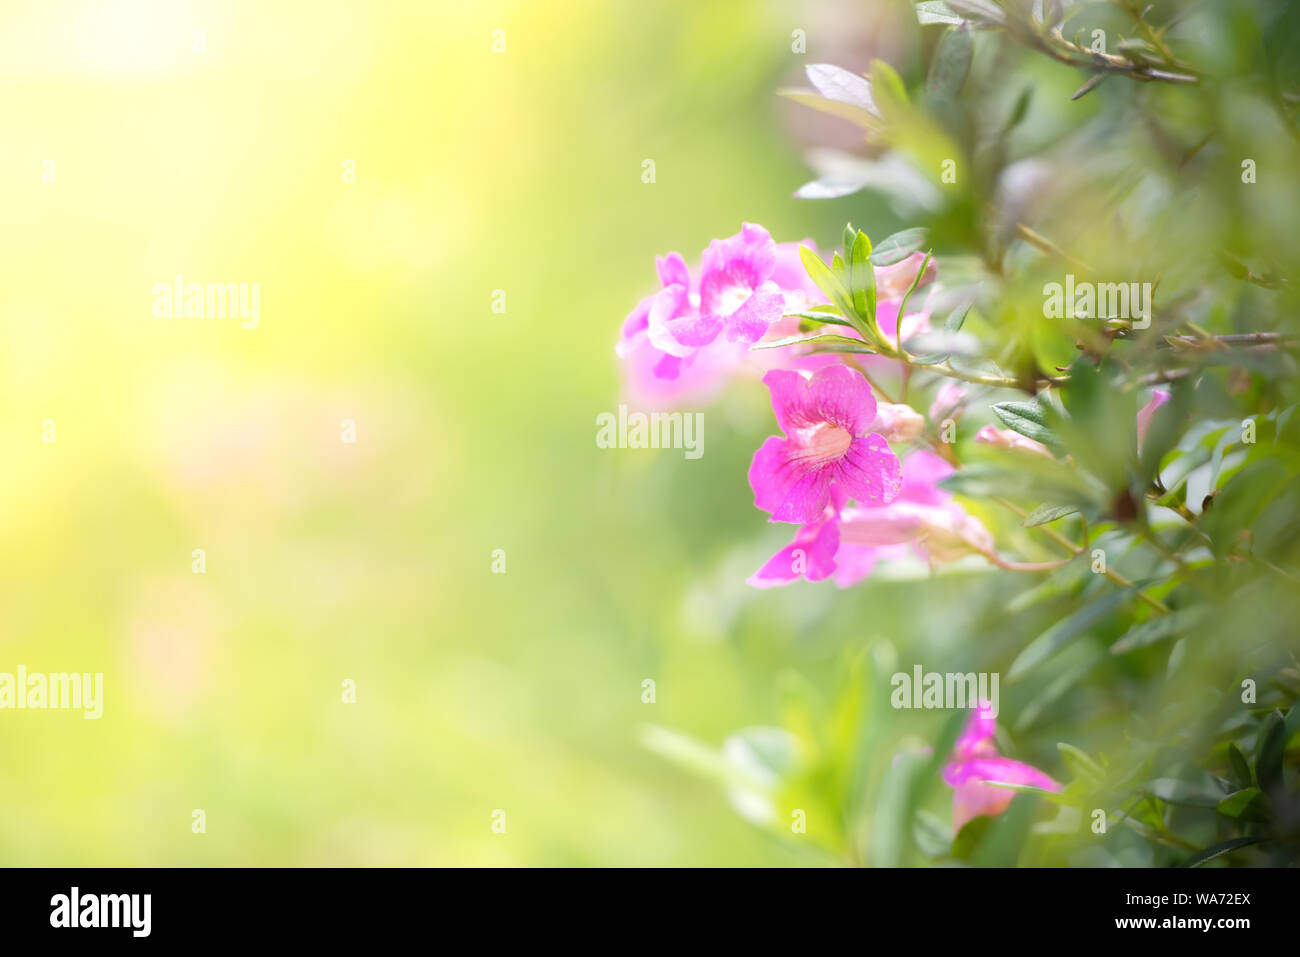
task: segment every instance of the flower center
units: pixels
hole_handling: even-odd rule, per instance
[[[852,442],[852,435],[842,427],[823,422],[816,425],[806,431],[802,437],[803,457],[812,459],[819,465],[839,460],[848,450]]]
[[[729,288],[718,297],[718,314],[725,316],[733,314],[749,299],[754,290],[742,285]]]

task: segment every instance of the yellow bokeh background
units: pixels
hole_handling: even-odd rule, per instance
[[[111,2],[12,4],[0,16],[0,311],[0,515],[0,670],[104,672],[103,719],[56,711],[0,711],[0,863],[170,865],[782,863],[796,860],[737,818],[711,786],[665,764],[637,743],[644,722],[685,727],[709,741],[773,715],[773,674],[795,658],[780,623],[739,643],[723,640],[750,564],[776,541],[749,505],[744,466],[766,423],[758,386],[711,423],[705,459],[595,448],[595,416],[620,401],[612,347],[621,319],[654,282],[653,253],[697,250],[753,219],[783,239],[833,235],[845,214],[789,198],[806,174],[772,91],[800,71],[789,37],[802,24],[794,4]],[[152,288],[178,274],[188,281],[259,283],[261,321],[154,318]],[[640,700],[645,677],[659,682],[654,712]],[[507,834],[492,833],[493,810],[507,811]],[[507,573],[491,574],[493,550],[505,550]],[[641,182],[643,159],[656,160],[656,183]],[[356,444],[340,441],[343,420],[356,422]],[[193,810],[206,812],[206,834],[191,832]],[[341,703],[345,679],[356,682],[357,703]],[[505,290],[505,314],[490,310],[495,289]],[[201,547],[207,572],[190,569]]]

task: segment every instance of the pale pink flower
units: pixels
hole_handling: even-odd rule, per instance
[[[891,443],[904,443],[916,440],[924,430],[925,420],[920,414],[906,404],[877,402],[877,427],[881,434]]]
[[[928,412],[928,416],[931,422],[938,423],[950,418],[956,420],[965,409],[967,398],[967,391],[959,382],[947,381],[938,390]]]
[[[1052,457],[1051,452],[1040,442],[1029,438],[1009,429],[998,429],[991,425],[986,425],[979,430],[976,435],[976,442],[992,445],[1003,449],[1020,451]]]

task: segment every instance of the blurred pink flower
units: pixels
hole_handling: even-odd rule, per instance
[[[1171,398],[1171,392],[1155,389],[1146,405],[1137,413],[1137,443],[1141,444],[1157,410]]]
[[[964,410],[967,398],[967,390],[958,382],[946,381],[938,390],[928,412],[929,419],[934,423],[939,423],[950,418],[956,420]]]
[[[1005,811],[1017,793],[1012,789],[993,786],[986,782],[1031,786],[1057,792],[1063,787],[1048,775],[1029,765],[999,756],[993,740],[996,730],[996,721],[987,702],[981,702],[972,714],[966,727],[955,744],[952,758],[943,771],[944,782],[954,789],[953,804],[953,828],[955,833],[971,819],[980,815],[994,816]]]
[[[976,442],[993,445],[1000,448],[1027,452],[1052,457],[1051,453],[1045,445],[1009,429],[998,429],[991,425],[986,425],[979,430],[976,435]]]
[[[900,299],[906,294],[925,259],[925,254],[916,252],[899,262],[889,266],[874,268],[878,301]],[[934,281],[937,275],[937,265],[932,257],[924,273],[917,285],[917,290]]]

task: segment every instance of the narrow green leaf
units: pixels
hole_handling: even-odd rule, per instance
[[[831,269],[808,247],[800,245],[799,249],[801,260],[809,276],[828,298],[846,317],[853,316],[851,301],[847,291]]]
[[[875,353],[860,340],[836,334],[825,333],[811,336],[792,336],[771,340],[764,340],[754,344],[750,347],[751,351],[757,351],[804,344],[816,344],[820,346],[835,345],[842,345],[855,347],[852,351]]]
[[[1013,401],[997,403],[992,406],[992,410],[1007,427],[1022,435],[1050,446],[1059,446],[1059,440],[1046,423],[1046,411],[1038,402],[1027,402]]]
[[[1206,617],[1207,609],[1203,606],[1192,606],[1150,619],[1133,627],[1109,648],[1112,655],[1122,655],[1177,635],[1183,634]]]
[[[966,81],[971,65],[973,50],[973,31],[967,23],[947,29],[940,39],[933,58],[926,84],[927,95],[939,97],[955,97],[961,90]]]
[[[1007,680],[1014,680],[1032,670],[1071,641],[1097,624],[1122,605],[1133,593],[1132,587],[1106,592],[1051,627],[1028,645],[1013,662],[1007,675]]]
[[[1266,717],[1258,734],[1255,755],[1255,776],[1261,790],[1267,793],[1272,791],[1281,783],[1283,754],[1285,746],[1285,720],[1280,711],[1275,710]]]
[[[875,246],[871,254],[872,263],[879,267],[896,264],[919,250],[925,243],[927,232],[926,227],[913,227],[890,235]]]
[[[851,289],[855,308],[859,315],[874,325],[876,306],[876,292],[874,270],[870,257],[872,246],[865,232],[857,231],[851,246]]]
[[[932,251],[928,251],[910,286],[902,298],[896,315],[896,346],[901,346],[901,333],[908,303],[913,293],[920,283],[927,269],[932,255]]]
[[[1241,848],[1264,842],[1267,838],[1259,836],[1237,838],[1215,845],[1200,852],[1187,861],[1183,866],[1188,868],[1200,866],[1216,858]]]
[[[1228,754],[1233,783],[1240,789],[1250,788],[1253,778],[1251,771],[1245,757],[1235,743],[1230,743],[1228,747]]]
[[[1194,784],[1177,778],[1158,778],[1145,783],[1141,788],[1167,804],[1185,807],[1216,807],[1219,802],[1218,796],[1198,787]]]
[[[1079,512],[1079,507],[1072,505],[1058,505],[1042,504],[1035,509],[1021,522],[1022,526],[1028,528],[1046,524],[1060,518]]]
[[[1235,792],[1219,802],[1216,808],[1219,814],[1234,819],[1241,818],[1255,800],[1261,796],[1262,792],[1256,787],[1249,787]]]
[[[1106,773],[1103,767],[1095,761],[1082,750],[1065,742],[1058,742],[1057,747],[1067,768],[1071,771],[1074,779],[1083,781],[1091,788],[1099,788],[1105,781]]]
[[[952,332],[956,332],[960,331],[965,321],[970,310],[973,306],[973,301],[967,300],[954,308],[949,314],[945,322],[944,327],[945,331]]]

